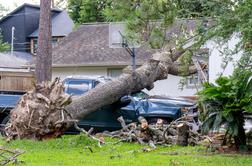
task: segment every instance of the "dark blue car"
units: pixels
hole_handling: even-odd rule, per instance
[[[120,124],[117,120],[118,117],[122,116],[127,124],[128,123],[137,122],[138,117],[141,116],[145,117],[150,123],[155,123],[158,118],[162,119],[168,123],[173,120],[179,118],[182,114],[182,109],[186,109],[190,111],[198,111],[195,103],[184,99],[161,97],[149,97],[145,92],[139,92],[123,97],[115,103],[105,106],[94,112],[90,114],[79,122],[80,127],[87,128],[93,127],[97,130],[116,130],[121,128]],[[87,77],[71,77],[64,80],[65,92],[69,94],[73,94],[76,96],[83,94],[89,90],[100,84],[111,80],[102,78],[95,79]]]

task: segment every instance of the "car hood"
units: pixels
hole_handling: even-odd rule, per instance
[[[153,98],[149,98],[151,99],[145,99],[149,101],[148,102],[154,103],[162,105],[167,105],[177,107],[191,107],[196,105],[197,104],[193,102],[188,100],[182,100],[174,99],[166,98],[168,99],[162,98],[164,99]]]
[[[147,99],[139,100],[137,105],[137,109],[140,116],[142,115],[143,116],[148,117],[146,116],[155,117],[169,117],[175,119],[180,117],[181,115],[181,108],[195,107],[195,103],[189,101],[183,100],[165,99],[149,98],[151,99]]]

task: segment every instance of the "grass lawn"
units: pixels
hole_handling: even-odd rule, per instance
[[[98,147],[95,142],[83,135],[64,135],[62,138],[40,142],[39,141],[23,140],[14,141],[7,143],[1,138],[0,145],[12,149],[21,149],[27,151],[17,158],[23,162],[18,165],[51,166],[68,166],[91,165],[100,166],[107,165],[105,166],[118,165],[122,166],[126,165],[128,166],[137,165],[141,166],[172,165],[190,165],[194,166],[203,165],[211,165],[224,166],[228,165],[243,166],[245,165],[252,166],[252,156],[237,154],[222,154],[206,153],[205,148],[200,146],[192,147],[167,146],[169,147],[159,146],[158,149],[150,152],[140,152],[144,147],[134,143],[125,143],[113,144],[111,139],[107,138],[106,142],[111,142],[100,148]]]

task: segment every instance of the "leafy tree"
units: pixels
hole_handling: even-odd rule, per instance
[[[102,13],[103,9],[105,8],[108,3],[108,0],[68,0],[68,10],[71,17],[77,25],[78,24],[89,22],[104,22],[105,20],[105,19]]]
[[[126,36],[128,40],[140,43],[141,42],[148,42],[152,48],[159,48],[165,45],[164,38],[167,27],[172,24],[176,15],[177,10],[175,4],[170,0],[137,0],[139,1],[133,0],[119,0],[121,1],[115,0],[111,0],[110,5],[106,7],[103,11],[103,13],[106,17],[108,22],[113,21],[113,22],[120,21],[124,21],[126,24]]]
[[[52,8],[56,8],[65,9],[66,8],[67,0],[52,0]]]

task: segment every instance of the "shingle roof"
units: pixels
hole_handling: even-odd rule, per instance
[[[56,66],[108,66],[127,65],[131,64],[131,58],[124,48],[109,48],[109,23],[95,23],[93,24],[88,24],[80,26],[77,30],[71,33],[55,46],[53,50],[53,65]],[[137,64],[141,64],[147,60],[156,50],[147,49],[146,45],[136,49],[135,50],[136,54]]]
[[[74,24],[72,20],[69,16],[67,12],[65,11],[63,11],[57,15],[56,16],[52,18],[52,36],[67,36],[71,31],[72,33],[73,27],[74,29]],[[38,29],[28,36],[31,37],[38,37]]]
[[[22,52],[17,52],[15,51],[12,56],[10,53],[11,52],[4,53],[0,53],[0,60],[1,58],[0,68],[21,68],[28,62],[32,59],[32,55],[28,53]]]

